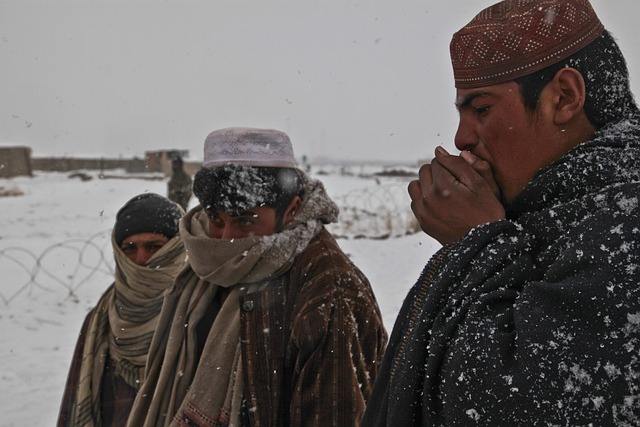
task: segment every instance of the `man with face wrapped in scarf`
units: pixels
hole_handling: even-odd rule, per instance
[[[150,352],[146,381],[136,400],[129,422],[129,426],[207,426],[211,425],[258,426],[350,426],[359,425],[386,342],[386,336],[379,309],[368,280],[350,261],[323,225],[337,220],[338,210],[319,181],[313,180],[296,167],[291,144],[287,135],[274,129],[228,128],[212,132],[205,141],[203,168],[195,175],[194,192],[200,202],[180,223],[180,232],[188,252],[189,267],[179,274],[166,299]]]
[[[111,240],[115,263],[114,281],[104,292],[95,306],[86,316],[79,334],[68,375],[58,418],[57,427],[88,426],[119,427],[125,424],[136,395],[143,381],[147,354],[162,306],[163,293],[184,265],[186,256],[178,228],[179,219],[185,213],[180,206],[157,194],[143,193],[132,198],[117,212]]]

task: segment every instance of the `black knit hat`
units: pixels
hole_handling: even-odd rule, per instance
[[[118,211],[114,228],[114,236],[117,244],[120,245],[125,238],[132,235],[142,233],[154,233],[161,234],[169,238],[174,237],[178,232],[178,224],[182,214],[177,205],[164,197],[153,193],[144,193],[134,197],[130,200]]]

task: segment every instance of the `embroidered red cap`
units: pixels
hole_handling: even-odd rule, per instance
[[[602,34],[604,28],[588,0],[505,0],[483,10],[459,31],[454,34],[450,46],[450,51],[456,88],[473,88],[487,86],[512,80],[542,69],[572,55],[589,44]]]

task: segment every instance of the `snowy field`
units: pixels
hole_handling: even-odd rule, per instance
[[[70,177],[70,173],[36,173],[33,178],[23,177],[0,181],[0,192],[24,193],[18,196],[0,197],[0,334],[2,345],[0,352],[0,408],[4,414],[0,423],[2,427],[54,425],[77,334],[85,315],[112,280],[113,263],[109,238],[117,210],[132,196],[144,192],[166,193],[166,179],[156,175],[132,178],[121,172],[107,172],[108,178],[101,179],[96,172],[86,172],[85,176]],[[325,167],[322,171],[313,169],[312,175],[323,181],[329,193],[341,207],[350,226],[337,226],[331,230],[341,237],[338,242],[368,277],[376,294],[389,333],[404,297],[429,257],[440,246],[423,233],[405,234],[403,229],[411,216],[406,188],[409,178],[362,177],[363,168],[354,169],[352,174],[340,174],[340,168]]]

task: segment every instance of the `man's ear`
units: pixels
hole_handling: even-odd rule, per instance
[[[299,209],[301,207],[302,201],[299,196],[295,196],[286,210],[283,216],[283,225],[286,225],[291,222],[294,218],[296,213]]]
[[[555,108],[554,121],[556,125],[564,125],[583,112],[584,103],[586,96],[586,88],[583,76],[580,72],[573,68],[566,67],[557,72],[552,82],[555,90]]]

